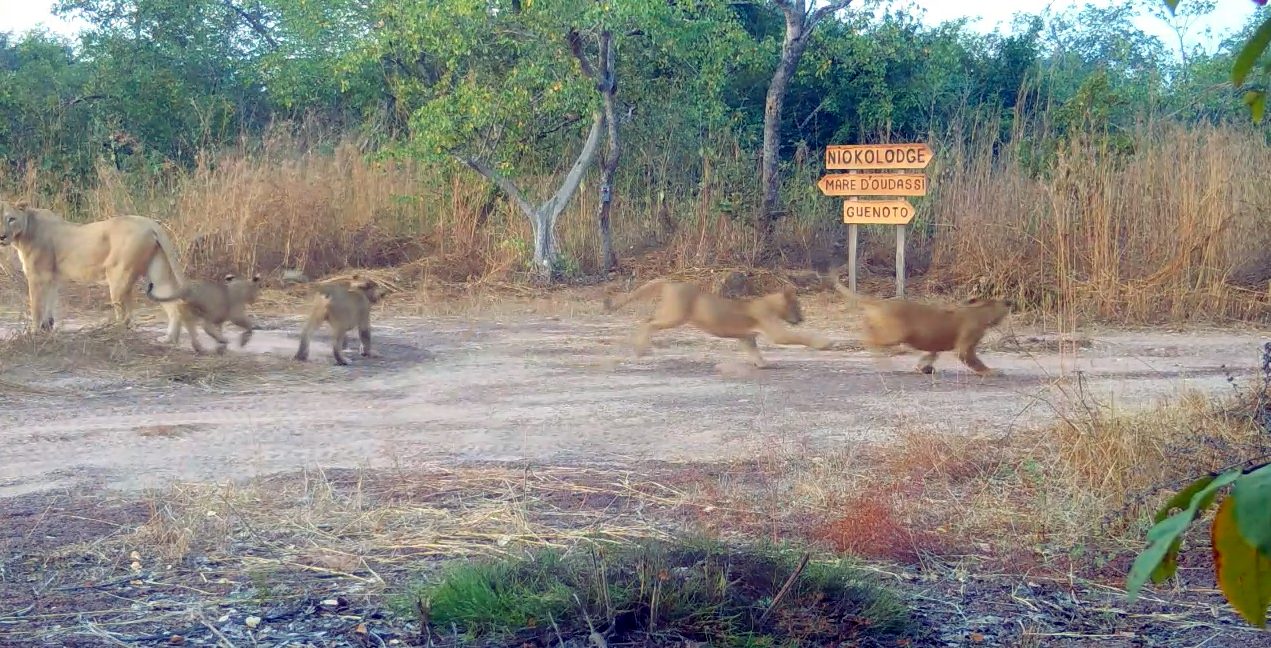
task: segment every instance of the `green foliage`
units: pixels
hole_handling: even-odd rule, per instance
[[[45,192],[85,191],[97,181],[95,166],[103,162],[143,175],[194,164],[199,152],[250,139],[275,123],[306,119],[338,134],[356,132],[371,154],[440,159],[455,153],[478,157],[540,199],[545,179],[559,177],[573,158],[600,100],[569,51],[565,34],[576,28],[593,56],[601,29],[614,33],[624,160],[658,160],[660,164],[619,168],[617,195],[639,201],[709,191],[743,215],[750,213],[765,95],[780,49],[784,22],[772,3],[581,0],[439,0],[433,3],[380,0],[59,0],[58,11],[77,15],[89,26],[73,44],[45,34],[0,35],[0,160],[9,181],[32,171]],[[913,9],[890,6],[881,13],[847,10],[820,26],[787,92],[782,128],[785,160],[807,172],[826,143],[926,139],[932,132],[953,132],[969,116],[1030,149],[1029,169],[1043,174],[1061,140],[1048,131],[1029,139],[1011,136],[1042,123],[1064,134],[1097,125],[1112,141],[1147,116],[1216,121],[1237,119],[1265,102],[1252,72],[1246,89],[1232,90],[1228,76],[1245,42],[1256,42],[1264,13],[1213,54],[1192,53],[1184,65],[1135,25],[1129,5],[1121,3],[1021,17],[1010,34],[978,34],[959,21],[930,26]],[[803,212],[817,214],[812,193]]]
[[[398,613],[413,615],[420,609],[438,630],[456,628],[470,640],[565,642],[585,639],[597,631],[616,644],[661,637],[675,637],[719,645],[783,645],[791,641],[814,645],[848,636],[876,638],[896,637],[904,633],[909,615],[895,596],[877,586],[869,576],[841,560],[803,562],[799,550],[769,546],[732,548],[714,541],[694,540],[678,542],[651,542],[634,546],[565,554],[552,550],[535,552],[524,558],[508,558],[451,565],[435,581],[415,588],[395,601]],[[799,574],[779,601],[774,599],[792,575]]]
[[[1271,43],[1271,16],[1261,17],[1255,14],[1251,26],[1255,25],[1239,47],[1230,65],[1230,82],[1237,88],[1243,86],[1260,59],[1266,54]],[[1261,123],[1265,111],[1267,99],[1267,89],[1255,87],[1244,91],[1242,101],[1249,110],[1253,123]],[[1261,66],[1263,77],[1271,77],[1271,59],[1267,59]],[[1180,0],[1165,0],[1165,4],[1171,12],[1177,10]],[[1260,5],[1266,4],[1255,0]]]
[[[1178,564],[1178,555],[1184,534],[1192,522],[1212,504],[1224,488],[1232,486],[1231,491],[1220,504],[1211,526],[1216,578],[1220,589],[1228,601],[1245,620],[1258,627],[1265,627],[1267,610],[1271,602],[1271,523],[1271,464],[1265,464],[1243,471],[1236,469],[1198,479],[1171,498],[1156,515],[1155,524],[1147,534],[1148,546],[1134,562],[1127,579],[1127,589],[1131,601],[1135,600],[1148,579],[1160,584],[1175,574]]]

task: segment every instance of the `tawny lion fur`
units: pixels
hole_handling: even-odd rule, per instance
[[[362,357],[371,357],[370,309],[380,296],[375,282],[354,275],[348,283],[331,283],[318,285],[309,316],[302,331],[298,350],[294,357],[300,361],[307,361],[311,335],[324,323],[328,323],[333,331],[332,350],[336,365],[348,365],[342,352],[346,345],[348,332],[356,328],[358,332]]]
[[[255,325],[245,309],[259,298],[260,275],[256,274],[249,278],[237,278],[232,274],[227,274],[221,282],[198,280],[188,282],[174,294],[164,297],[155,294],[153,282],[147,286],[146,295],[159,303],[179,302],[181,320],[189,333],[194,351],[201,355],[204,351],[196,332],[195,325],[201,322],[203,330],[217,343],[217,354],[224,353],[228,343],[223,333],[224,323],[228,321],[242,329],[239,342],[240,348],[246,345],[252,336]],[[179,332],[173,342],[179,341]]]
[[[877,349],[894,347],[902,344],[923,352],[916,369],[924,373],[932,373],[939,353],[954,350],[960,360],[979,375],[986,376],[995,373],[976,356],[976,347],[988,328],[997,325],[1009,314],[1013,304],[1007,300],[973,298],[960,305],[938,306],[924,304],[902,299],[876,299],[855,293],[841,283],[837,271],[833,273],[833,281],[837,291],[859,305],[863,313],[862,324],[865,345]]]
[[[792,330],[788,325],[799,325],[804,319],[795,291],[790,289],[750,299],[729,299],[704,291],[692,284],[659,279],[648,282],[630,293],[615,300],[604,299],[605,311],[612,311],[634,301],[657,297],[657,306],[654,315],[636,327],[632,342],[638,357],[649,351],[651,333],[688,324],[717,337],[737,339],[755,366],[762,368],[768,366],[758,350],[755,337],[761,333],[777,344],[797,344],[820,350],[830,348],[831,342],[820,335]]]
[[[133,215],[125,215],[83,225],[68,222],[49,210],[33,208],[23,203],[0,202],[0,246],[11,245],[17,250],[28,285],[32,325],[51,331],[57,318],[58,290],[62,281],[107,283],[116,322],[130,327],[132,319],[132,295],[135,283],[142,276],[169,292],[179,290],[183,281],[174,246],[161,226],[151,219]],[[168,319],[167,339],[174,343],[179,334],[180,318],[177,304],[164,304]]]

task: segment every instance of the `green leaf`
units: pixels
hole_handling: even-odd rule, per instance
[[[1159,523],[1165,520],[1173,509],[1183,509],[1188,506],[1195,495],[1214,481],[1217,475],[1210,474],[1196,480],[1177,493],[1160,508],[1154,517],[1154,523]]]
[[[1211,474],[1196,480],[1177,493],[1160,508],[1154,517],[1154,522],[1158,524],[1166,519],[1174,509],[1186,509],[1194,496],[1214,481],[1217,475]],[[1182,545],[1182,536],[1180,533],[1169,545],[1165,554],[1153,570],[1150,577],[1152,582],[1161,583],[1167,580],[1176,572],[1178,564],[1177,557]],[[1206,501],[1197,510],[1202,510],[1209,505]]]
[[[1271,18],[1267,18],[1258,28],[1253,35],[1243,46],[1237,56],[1232,68],[1232,80],[1234,85],[1239,86],[1243,84],[1248,74],[1252,69],[1255,63],[1271,42]]]
[[[1252,121],[1256,124],[1260,124],[1264,116],[1266,107],[1267,98],[1265,92],[1260,90],[1254,91],[1250,90],[1244,94],[1243,102],[1249,107]]]
[[[1268,606],[1271,602],[1271,560],[1261,554],[1241,536],[1236,518],[1238,499],[1234,493],[1220,505],[1214,520],[1211,533],[1217,583],[1227,600],[1246,621],[1259,628],[1265,628]]]
[[[1216,476],[1208,476],[1192,483],[1167,503],[1164,512],[1176,507],[1182,502],[1184,493],[1192,492],[1187,508],[1157,523],[1147,533],[1148,546],[1134,562],[1127,577],[1127,590],[1130,602],[1134,601],[1149,578],[1158,583],[1163,581],[1172,575],[1177,565],[1177,552],[1181,542],[1181,537],[1198,513],[1211,505],[1220,489],[1236,480],[1241,474],[1239,470],[1231,470]]]
[[[1265,465],[1238,478],[1232,488],[1232,496],[1237,502],[1234,514],[1238,529],[1245,541],[1259,550],[1264,556],[1271,557],[1271,465]]]

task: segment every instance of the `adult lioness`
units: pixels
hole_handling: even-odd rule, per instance
[[[255,326],[245,309],[259,298],[260,274],[255,274],[250,279],[240,278],[228,273],[222,282],[198,280],[188,282],[174,294],[164,297],[155,294],[153,282],[147,286],[146,295],[159,303],[179,302],[181,320],[189,333],[192,347],[196,353],[202,355],[204,351],[197,335],[195,324],[201,322],[203,330],[218,344],[217,354],[224,353],[228,344],[223,332],[223,324],[228,321],[242,329],[239,342],[240,349],[252,338]]]
[[[370,309],[379,299],[378,288],[374,282],[354,275],[350,281],[343,283],[336,282],[319,285],[307,320],[301,333],[299,346],[294,358],[299,361],[307,361],[311,336],[324,322],[329,324],[333,332],[332,345],[333,354],[336,364],[344,366],[348,364],[342,353],[346,345],[348,332],[356,328],[358,331],[362,357],[371,356]]]
[[[68,222],[49,210],[32,208],[24,203],[0,202],[0,246],[13,245],[17,250],[28,285],[32,325],[45,330],[52,329],[56,319],[58,289],[63,280],[79,282],[107,281],[116,321],[125,326],[131,325],[132,307],[132,292],[137,279],[144,275],[153,283],[169,291],[178,290],[183,282],[173,245],[160,225],[149,218],[127,215],[83,225]],[[168,317],[167,339],[174,342],[179,334],[180,319],[177,304],[163,305]]]
[[[792,330],[785,324],[798,325],[804,320],[795,290],[789,289],[751,299],[729,299],[701,290],[693,284],[658,279],[651,281],[617,300],[604,299],[605,311],[612,311],[632,301],[658,296],[658,305],[653,316],[636,328],[633,341],[637,356],[644,355],[649,350],[651,334],[655,331],[673,328],[690,323],[700,330],[718,337],[737,339],[755,366],[761,368],[768,366],[757,349],[756,338],[760,332],[776,344],[797,344],[820,350],[830,348],[831,342],[822,336]]]
[[[864,344],[877,349],[906,345],[923,352],[916,369],[927,374],[934,372],[934,363],[940,352],[955,350],[959,359],[979,375],[984,376],[994,373],[976,356],[976,347],[988,328],[997,325],[1009,314],[1013,304],[1008,300],[985,299],[976,297],[956,306],[932,306],[902,299],[875,299],[855,293],[842,284],[837,271],[832,274],[836,290],[861,306],[863,313]]]

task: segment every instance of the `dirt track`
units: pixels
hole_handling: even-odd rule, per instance
[[[1014,338],[990,337],[983,358],[1007,375],[980,380],[950,357],[941,358],[935,378],[912,373],[913,355],[879,361],[862,351],[816,351],[760,344],[774,368],[758,371],[745,367],[735,345],[683,329],[655,339],[654,355],[634,360],[623,342],[632,318],[518,316],[499,318],[390,318],[377,323],[379,359],[360,359],[350,368],[331,367],[326,337],[316,340],[311,361],[322,378],[297,384],[265,373],[258,384],[237,390],[211,390],[191,385],[108,385],[17,396],[0,393],[5,422],[0,435],[0,497],[80,484],[137,489],[172,481],[237,478],[307,466],[380,467],[444,460],[620,461],[625,460],[715,460],[749,456],[796,444],[816,451],[881,437],[902,425],[933,425],[949,432],[1005,433],[1014,426],[1041,423],[1074,404],[1075,382],[1060,389],[1061,359],[1055,339],[1014,329]],[[1065,374],[1082,371],[1081,389],[1090,403],[1140,408],[1185,388],[1225,391],[1229,374],[1241,379],[1253,374],[1265,333],[1118,333],[1088,335],[1076,357],[1063,357]],[[274,330],[259,331],[240,360],[254,363],[262,353],[285,358],[294,352],[297,320],[274,320]],[[822,321],[819,328],[844,341],[855,337]]]

